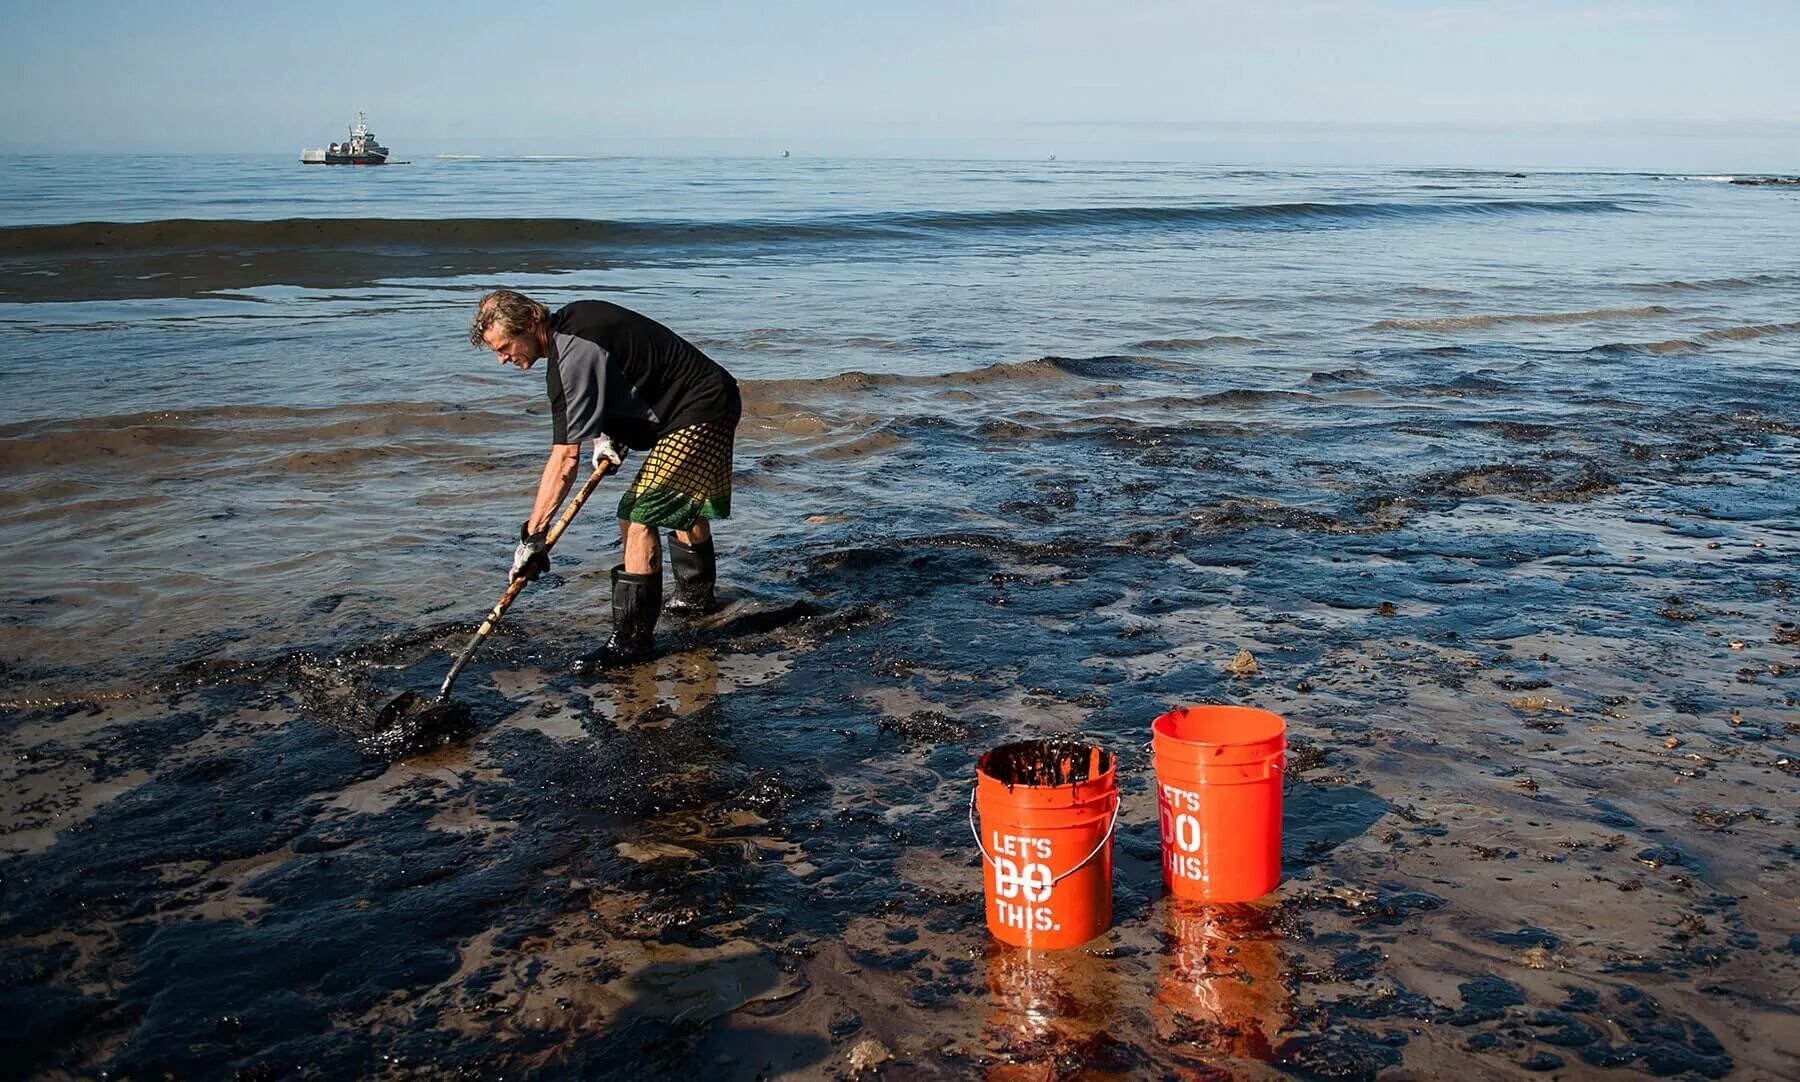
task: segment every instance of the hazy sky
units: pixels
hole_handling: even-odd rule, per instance
[[[399,158],[444,153],[914,155],[960,157],[1164,158],[1254,162],[1503,164],[1800,172],[1800,0],[1042,0],[839,2],[398,2],[258,4],[169,0],[0,0],[0,151],[294,152],[341,137],[359,108]]]

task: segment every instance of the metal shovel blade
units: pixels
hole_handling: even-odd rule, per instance
[[[369,753],[389,759],[442,745],[466,735],[472,728],[472,717],[468,706],[453,700],[435,699],[407,690],[386,703],[377,714],[370,731],[361,741]]]

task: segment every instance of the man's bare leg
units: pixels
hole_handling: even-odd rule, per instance
[[[619,523],[621,535],[624,539],[624,568],[627,573],[640,575],[661,574],[661,546],[658,528],[620,518]]]

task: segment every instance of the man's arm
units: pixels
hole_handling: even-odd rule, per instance
[[[554,444],[547,459],[538,487],[533,509],[526,523],[526,532],[535,535],[547,529],[574,482],[580,461],[580,444]]]

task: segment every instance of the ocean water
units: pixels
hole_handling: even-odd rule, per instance
[[[1157,163],[429,158],[378,169],[307,168],[284,158],[0,158],[0,567],[0,731],[11,751],[2,934],[37,968],[26,1048],[40,1067],[210,1073],[305,1056],[338,1069],[687,1070],[701,1063],[823,1074],[871,1036],[921,1078],[1059,1062],[1123,1073],[1223,1061],[1244,1075],[1432,1069],[1473,1056],[1501,1072],[1539,1055],[1718,1076],[1778,1062],[1796,966],[1778,925],[1795,901],[1791,877],[1770,877],[1792,819],[1800,444],[1800,191],[1688,175],[1258,168]],[[717,526],[727,614],[696,626],[665,619],[659,660],[598,687],[574,684],[559,664],[607,633],[606,570],[619,559],[606,485],[464,679],[477,733],[417,760],[358,755],[352,704],[433,686],[497,593],[550,436],[541,382],[466,346],[475,298],[503,284],[555,303],[600,296],[646,312],[699,343],[744,384],[733,518]],[[986,944],[962,801],[979,750],[1007,738],[1079,731],[1120,750],[1133,826],[1121,826],[1115,952],[1036,964]],[[1273,909],[1193,916],[1161,901],[1144,730],[1161,709],[1210,699],[1281,710],[1294,740],[1283,889]],[[1229,944],[1274,992],[1245,1002],[1202,962]],[[364,927],[338,922],[361,877],[385,882]],[[326,939],[304,997],[278,958]],[[1550,1010],[1565,1040],[1532,1041],[1508,1017]],[[132,891],[193,919],[178,928],[119,900]],[[131,986],[110,1015],[91,989],[95,973]],[[233,986],[200,961],[210,950],[242,959]],[[316,1034],[327,1016],[361,1034],[331,1046]],[[132,1013],[172,987],[189,1006]],[[1260,662],[1255,677],[1222,667],[1242,649]]]
[[[490,572],[528,495],[543,442],[539,377],[505,371],[463,343],[473,298],[503,283],[559,302],[600,295],[634,306],[689,335],[760,392],[743,448],[748,484],[788,489],[788,470],[757,470],[760,457],[859,459],[838,490],[809,509],[796,493],[741,500],[748,546],[780,545],[796,511],[895,513],[861,478],[917,454],[941,476],[977,461],[986,426],[1022,421],[1050,449],[1097,422],[1193,432],[1225,423],[1349,468],[1388,470],[1424,452],[1447,460],[1499,420],[1581,430],[1606,411],[1697,408],[1792,417],[1794,345],[1800,332],[1800,199],[1709,178],[1410,170],[1382,173],[1092,163],[428,159],[386,169],[302,169],[283,159],[116,158],[0,162],[0,334],[13,363],[0,375],[8,521],[0,542],[14,575],[5,613],[21,631],[7,663],[31,673],[63,662],[151,664],[227,649],[278,649],[337,631],[333,620],[266,610],[268,596],[303,596],[335,581],[375,595]],[[915,498],[943,529],[1005,524],[1004,500],[937,484]],[[1168,483],[1171,507],[1232,494],[1201,476]],[[1442,435],[1371,439],[1426,417]],[[840,393],[851,372],[868,393]]]

